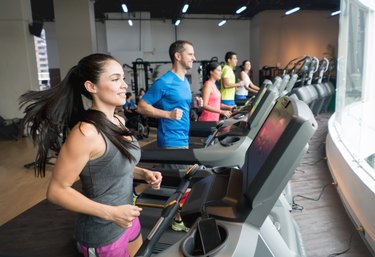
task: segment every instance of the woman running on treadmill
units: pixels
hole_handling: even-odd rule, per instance
[[[245,82],[245,85],[240,87],[236,88],[236,99],[245,100],[248,96],[249,91],[251,95],[255,95],[259,92],[260,88],[252,82],[249,75],[251,68],[251,64],[249,60],[244,60],[241,66],[240,79],[240,80]]]
[[[84,256],[104,256],[109,257],[134,255],[142,244],[141,230],[138,217],[143,209],[133,205],[133,177],[142,178],[155,189],[159,188],[162,177],[160,173],[136,167],[140,157],[140,148],[135,138],[125,126],[124,119],[114,113],[116,106],[122,106],[125,102],[125,94],[128,86],[124,80],[124,72],[121,64],[112,57],[104,54],[92,54],[81,59],[77,65],[72,67],[62,82],[56,86],[44,91],[30,91],[21,96],[20,100],[21,106],[25,106],[25,124],[31,124],[31,134],[38,147],[38,151],[36,159],[36,176],[45,176],[46,159],[48,150],[54,147],[60,149],[47,193],[48,200],[69,210],[79,213],[75,231],[75,237]],[[91,100],[92,104],[89,110],[84,109],[82,99],[83,95]],[[80,176],[82,187],[82,193],[72,186]],[[67,137],[63,144],[60,139]]]
[[[210,62],[206,67],[206,72],[207,76],[206,80],[202,89],[203,109],[202,113],[198,119],[198,121],[219,121],[221,115],[227,118],[229,118],[233,109],[233,107],[221,103],[221,94],[216,85],[216,81],[220,80],[221,76],[221,67],[219,63],[215,62]]]

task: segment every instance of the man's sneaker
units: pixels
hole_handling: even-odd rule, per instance
[[[133,205],[136,205],[137,197],[138,197],[134,192],[133,194]]]
[[[184,225],[183,221],[178,221],[174,220],[172,223],[172,229],[175,231],[181,231],[188,232],[189,230],[189,228]]]

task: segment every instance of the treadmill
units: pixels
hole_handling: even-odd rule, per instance
[[[217,122],[216,121],[210,122],[205,122],[197,121],[190,124],[189,136],[194,137],[207,137],[213,134],[219,128],[223,126],[229,125],[241,120],[248,120],[252,114],[267,90],[273,83],[269,80],[265,80],[262,84],[260,90],[257,95],[247,100],[245,104],[242,106],[227,119],[222,120]],[[273,87],[277,87],[276,83]]]
[[[191,226],[191,230],[182,238],[163,251],[152,256],[253,256],[262,257],[273,256],[288,257],[305,255],[297,227],[292,224],[294,231],[294,239],[283,237],[281,232],[277,230],[269,216],[275,205],[297,166],[308,148],[308,142],[317,128],[317,124],[311,111],[306,104],[299,100],[285,96],[277,101],[249,147],[246,151],[244,163],[238,167],[221,166],[207,169],[192,185],[189,195],[182,209],[181,214],[186,225]],[[158,238],[154,237],[156,230],[160,232],[158,223],[156,223],[143,244],[142,249],[136,256],[150,256]]]
[[[213,133],[207,138],[205,146],[201,148],[181,149],[142,149],[141,162],[146,163],[160,164],[160,163],[192,165],[197,164],[207,167],[239,167],[243,165],[245,158],[245,154],[257,132],[274,105],[278,96],[278,90],[270,83],[265,83],[251,107],[251,108],[241,110],[237,113],[245,116],[240,119],[234,118],[226,120],[222,125],[215,129]],[[173,193],[175,188],[180,182],[185,170],[169,169],[158,167],[151,168],[162,172],[163,178],[161,189],[157,191],[147,188],[137,197],[136,204],[143,207],[154,207],[161,208],[169,196]],[[135,180],[135,185],[144,184],[142,180]]]

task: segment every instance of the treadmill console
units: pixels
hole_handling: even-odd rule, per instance
[[[249,132],[250,128],[248,123],[245,121],[239,121],[235,123],[230,125],[222,126],[218,126],[218,127],[215,132],[208,137],[205,144],[205,147],[207,147],[214,144],[219,143],[219,142],[224,146],[232,145],[233,143],[238,141],[240,137],[246,136]]]
[[[243,121],[239,121],[231,125],[220,127],[215,134],[215,138],[223,139],[224,137],[229,136],[241,136],[245,135],[244,133],[248,131],[249,127],[247,122]]]
[[[230,117],[236,120],[240,120],[246,117],[246,112],[238,112],[236,113]]]

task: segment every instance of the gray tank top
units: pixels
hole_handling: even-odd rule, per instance
[[[133,204],[133,172],[135,165],[140,161],[140,149],[137,141],[133,139],[132,143],[137,148],[130,148],[129,151],[134,157],[136,161],[129,162],[129,161],[106,136],[102,134],[106,144],[106,150],[104,154],[97,159],[89,161],[84,168],[80,175],[83,194],[87,197],[97,202],[113,206],[129,204]],[[111,243],[118,239],[124,233],[126,229],[122,228],[114,223],[92,216],[80,214],[77,221],[75,235],[77,241],[89,247],[97,248]]]

